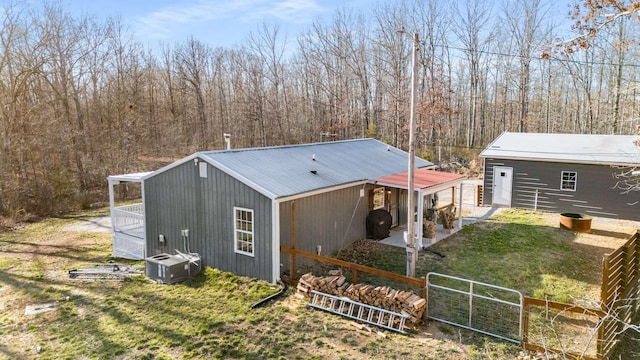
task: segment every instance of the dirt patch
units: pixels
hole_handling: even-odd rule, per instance
[[[596,217],[592,219],[591,233],[579,233],[564,229],[573,243],[588,246],[598,253],[598,255],[603,256],[610,253],[621,246],[628,240],[631,235],[640,230],[640,222],[636,221],[615,219],[610,219]],[[544,220],[545,225],[552,227],[559,227],[559,214],[555,213],[542,213],[541,215]]]
[[[65,226],[64,230],[72,232],[111,232],[112,227],[111,224],[111,216],[104,216],[103,217],[99,217],[90,220],[72,224]]]

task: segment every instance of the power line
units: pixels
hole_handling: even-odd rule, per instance
[[[515,54],[504,53],[484,50],[476,50],[477,53],[498,56],[502,56],[516,58],[536,60],[545,61],[552,61],[564,63],[572,63],[582,65],[588,65],[619,66],[633,68],[640,68],[640,64],[622,64],[610,62],[589,62],[581,60],[563,59],[557,57],[551,56],[547,57],[539,56],[526,56]],[[437,44],[432,46],[434,47],[443,48],[451,50],[455,50],[463,52],[468,52],[468,49],[447,45],[441,45]]]

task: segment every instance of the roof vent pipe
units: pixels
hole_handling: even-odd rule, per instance
[[[225,148],[226,150],[230,150],[231,148],[231,144],[230,140],[231,134],[227,133],[223,133],[225,144]]]
[[[316,161],[316,159],[315,154],[312,154],[312,161]]]

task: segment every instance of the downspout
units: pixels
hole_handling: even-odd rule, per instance
[[[250,309],[254,309],[264,304],[269,301],[282,295],[286,292],[287,288],[287,286],[282,280],[278,279],[277,283],[281,285],[281,289],[276,293],[269,296],[255,303],[250,306]]]

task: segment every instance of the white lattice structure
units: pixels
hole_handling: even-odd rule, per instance
[[[142,188],[142,194],[144,194],[144,179],[149,173],[135,173],[137,174],[113,175],[108,177],[113,246],[112,255],[114,257],[130,259],[145,259],[145,251],[146,237],[144,207],[144,195],[142,203],[133,204],[116,207],[115,205],[114,186],[123,182],[131,182],[140,183]]]

